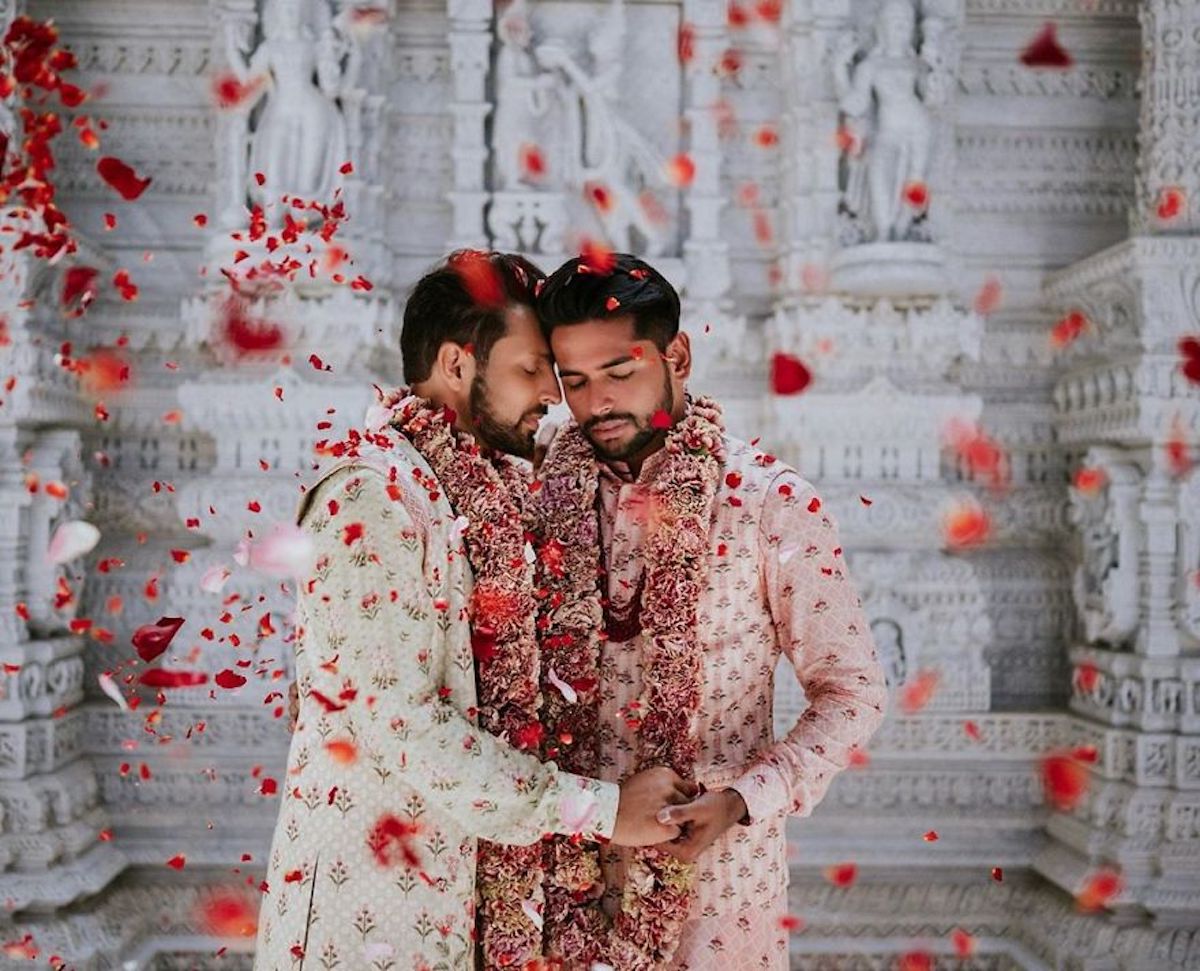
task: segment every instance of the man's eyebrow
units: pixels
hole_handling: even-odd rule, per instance
[[[633,361],[634,359],[631,355],[624,355],[611,360],[599,366],[598,370],[603,370]],[[581,372],[564,368],[560,364],[558,368],[560,375],[583,376]]]

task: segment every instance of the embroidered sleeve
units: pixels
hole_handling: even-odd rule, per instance
[[[885,683],[867,621],[841,551],[836,524],[809,483],[787,468],[771,482],[760,522],[761,578],[781,646],[792,665],[809,703],[795,725],[733,785],[746,802],[752,822],[780,812],[808,816],[825,794],[834,776],[849,764],[852,749],[864,746],[881,722],[886,701]]]
[[[359,467],[341,471],[323,482],[302,524],[313,537],[317,559],[314,574],[300,585],[300,606],[306,650],[312,653],[312,679],[300,685],[302,718],[322,718],[321,734],[331,740],[348,740],[384,783],[395,782],[399,806],[406,788],[418,791],[427,803],[471,835],[497,842],[529,845],[546,832],[610,837],[615,826],[618,786],[575,776],[513,748],[476,725],[449,698],[441,676],[452,660],[444,655],[447,636],[469,636],[466,624],[452,623],[424,580],[422,540],[404,503],[389,495],[386,479],[377,471]],[[330,777],[336,779],[336,763],[330,762]],[[333,751],[344,757],[345,745]]]

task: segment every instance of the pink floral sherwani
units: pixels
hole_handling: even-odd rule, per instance
[[[835,524],[810,485],[792,469],[744,443],[727,437],[727,457],[712,522],[708,585],[697,608],[704,659],[696,777],[710,789],[735,788],[749,806],[750,822],[727,831],[699,859],[696,896],[674,967],[685,969],[787,968],[787,932],[779,924],[787,908],[786,816],[811,814],[835,775],[848,765],[852,748],[864,745],[884,717],[885,683],[861,604],[847,572]],[[636,482],[619,463],[600,466],[601,529],[609,571],[609,596],[618,612],[634,596],[643,566],[639,552],[646,529],[646,490],[665,454],[659,451],[645,463]],[[627,725],[628,706],[641,696],[641,634],[622,642],[605,644],[601,669],[601,778],[623,780],[635,768],[636,732]],[[774,673],[781,651],[790,659],[809,704],[789,734],[777,741],[773,734]],[[624,851],[610,844],[605,850],[606,906],[614,912],[619,901]]]
[[[452,510],[426,462],[405,440],[396,450],[342,463],[310,489],[298,517],[317,549],[315,569],[300,585],[296,651],[301,710],[289,755],[260,914],[255,967],[261,971],[466,971],[474,967],[476,837],[514,844],[533,844],[546,832],[566,832],[564,818],[589,827],[589,834],[611,837],[619,794],[615,785],[580,778],[505,745],[475,724],[476,682],[466,609],[473,579]]]

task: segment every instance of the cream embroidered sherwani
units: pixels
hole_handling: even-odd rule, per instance
[[[337,464],[308,492],[297,518],[315,541],[317,560],[312,576],[300,583],[296,652],[301,711],[290,749],[261,907],[255,964],[259,971],[465,969],[474,968],[476,838],[530,845],[546,832],[564,832],[561,817],[579,820],[591,804],[590,835],[612,836],[619,791],[615,785],[582,779],[507,746],[475,724],[476,683],[466,610],[472,579],[465,552],[451,528],[456,516],[443,493],[434,500],[414,478],[414,469],[435,482],[426,461],[404,440],[397,450]],[[418,858],[414,866],[399,859],[405,843],[376,825],[387,815],[418,830],[409,843]]]
[[[693,909],[674,967],[691,969],[787,968],[787,932],[779,926],[786,909],[787,869],[785,817],[811,813],[856,746],[864,746],[882,719],[886,690],[867,622],[845,564],[835,524],[810,485],[792,469],[744,443],[726,437],[727,454],[710,533],[709,579],[697,609],[704,657],[696,778],[710,789],[735,788],[745,799],[752,820],[725,833],[700,858]],[[609,566],[609,597],[618,609],[631,601],[643,568],[640,550],[646,530],[647,488],[666,453],[660,451],[648,459],[634,482],[620,464],[600,465],[601,533]],[[637,738],[623,714],[641,695],[642,634],[623,642],[605,644],[601,669],[601,778],[619,782],[635,770]],[[774,675],[781,653],[791,661],[809,705],[784,739],[773,734]],[[606,906],[614,911],[619,901],[625,851],[610,845],[605,852]]]

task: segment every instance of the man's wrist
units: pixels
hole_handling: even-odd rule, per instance
[[[729,806],[729,816],[730,824],[736,824],[745,825],[749,823],[749,810],[744,798],[736,789],[730,788],[721,792]]]

